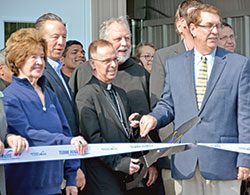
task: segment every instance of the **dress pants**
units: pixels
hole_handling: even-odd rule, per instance
[[[205,180],[201,175],[199,168],[199,166],[197,165],[194,176],[190,179],[182,180],[175,180],[175,186],[176,194],[179,195],[240,195],[240,192],[241,180]]]

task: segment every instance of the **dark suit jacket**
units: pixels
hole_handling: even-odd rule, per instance
[[[2,91],[7,87],[11,84],[1,78],[0,79],[0,91]]]
[[[78,135],[78,127],[75,115],[75,107],[73,97],[72,100],[71,100],[61,80],[54,69],[52,67],[50,64],[47,64],[44,71],[44,74],[46,78],[46,85],[54,91],[63,109],[63,110],[68,122],[71,129],[72,135],[74,136]],[[71,89],[68,86],[69,90]]]
[[[92,79],[83,87],[78,92],[76,98],[76,103],[79,114],[80,132],[85,138],[88,143],[109,143],[130,142],[129,138],[124,131],[120,121],[111,106],[104,92],[104,88],[100,86],[99,80],[92,76]],[[121,194],[121,188],[123,176],[125,176],[128,171],[130,158],[130,154],[121,154],[119,155],[108,156],[97,158],[93,158],[85,161],[87,177],[87,190],[89,194]],[[115,90],[123,115],[124,120],[128,130],[130,131],[127,119],[130,113],[127,96],[124,90],[113,85],[113,89]]]
[[[178,42],[178,43],[168,47],[157,50],[154,56],[152,70],[150,78],[150,89],[149,87],[150,95],[150,101],[151,109],[153,109],[160,98],[164,88],[164,84],[166,76],[165,67],[167,58],[168,59],[169,58],[185,52],[186,50],[183,41]],[[158,161],[158,166],[164,168],[170,168],[170,162],[167,158],[163,158]],[[167,128],[162,127],[159,131],[159,133],[161,137],[165,137],[172,132],[167,131]]]
[[[198,110],[195,90],[194,75],[194,50],[186,52],[178,56],[173,57],[167,60],[166,67],[166,76],[165,86],[162,98],[157,104],[152,113],[158,120],[158,127],[162,127],[174,119],[176,128],[186,121],[198,115],[201,119],[200,123],[194,127],[179,140],[183,143],[192,143],[196,142],[201,143],[249,143],[250,137],[250,103],[249,99],[250,95],[250,66],[249,59],[243,56],[230,52],[218,47],[216,52],[213,66],[203,101],[200,110]],[[179,153],[173,156],[172,161],[172,176],[176,179],[188,179],[192,177],[198,161],[201,174],[205,179],[212,180],[231,180],[237,178],[237,166],[250,167],[250,156],[246,154],[230,152],[199,146],[191,150]]]

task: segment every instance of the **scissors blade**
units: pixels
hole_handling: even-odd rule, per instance
[[[160,150],[153,150],[144,155],[139,158],[143,168],[141,170],[139,174],[133,181],[126,183],[126,189],[128,190],[134,188],[142,179],[147,169],[155,162],[160,158],[163,157],[167,156],[183,151],[184,151],[192,148],[196,146],[193,144],[187,144],[189,143],[169,148],[167,148]],[[171,134],[165,138],[162,142],[173,143],[177,141],[188,131],[201,120],[200,119],[199,117],[195,117],[190,120],[186,122],[183,124]],[[173,127],[170,124],[169,128]],[[150,143],[151,141],[147,138]]]
[[[182,136],[194,126],[200,121],[200,118],[197,116],[184,123],[172,133],[165,139],[161,141],[163,142],[172,143],[173,143],[177,142]]]

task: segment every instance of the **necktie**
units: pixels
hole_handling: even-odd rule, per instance
[[[196,86],[196,95],[198,107],[199,111],[201,107],[201,106],[205,93],[207,85],[207,77],[208,79],[207,72],[207,58],[204,56],[202,56],[202,63],[199,70]]]

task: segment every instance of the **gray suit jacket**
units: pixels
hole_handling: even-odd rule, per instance
[[[165,86],[162,98],[157,104],[151,114],[157,118],[158,122],[157,127],[161,127],[167,124],[174,119],[176,128],[186,121],[198,115],[201,119],[200,123],[194,127],[179,140],[183,143],[192,143],[196,142],[205,143],[249,143],[250,137],[250,76],[250,66],[249,59],[243,56],[230,52],[218,47],[215,56],[214,64],[211,73],[202,105],[200,110],[198,110],[195,92],[194,73],[194,50],[186,52],[178,56],[173,57],[167,60],[166,67],[166,75]],[[237,166],[250,167],[250,156],[245,154],[239,154],[231,152],[198,146],[197,148],[176,154],[172,159],[172,176],[176,179],[187,179],[192,177],[198,162],[201,174],[205,179],[214,180],[229,180],[237,178]]]
[[[7,131],[7,125],[5,113],[3,103],[3,94],[0,90],[0,139],[3,143],[5,141],[5,137],[7,132],[6,129]]]
[[[157,50],[155,54],[154,55],[152,70],[150,77],[150,100],[151,108],[153,108],[159,100],[163,91],[164,87],[164,83],[166,75],[165,70],[166,60],[171,57],[184,53],[186,50],[183,41],[178,42],[178,43],[168,47]]]
[[[168,47],[157,50],[154,56],[153,64],[150,79],[149,92],[150,90],[150,101],[151,109],[153,109],[160,98],[164,88],[164,83],[166,75],[165,70],[166,60],[169,58],[185,52],[186,50],[183,41],[178,42],[178,43]],[[163,158],[158,161],[158,166],[162,168],[170,168],[170,162],[167,157]],[[163,139],[165,136],[173,132],[167,132],[167,128],[162,127],[159,131],[159,134]]]
[[[5,140],[4,141],[7,131],[6,131],[7,129],[7,125],[5,113],[3,103],[3,94],[0,90],[0,139],[3,143]],[[6,194],[5,189],[5,181],[4,170],[4,166],[2,165],[0,165],[0,194],[3,193],[1,194]]]

